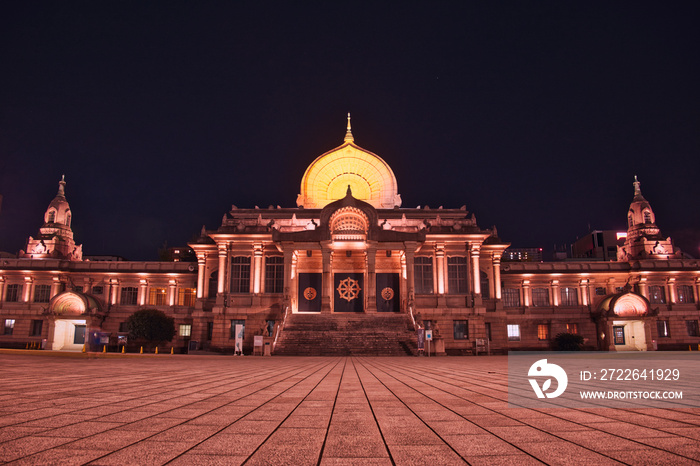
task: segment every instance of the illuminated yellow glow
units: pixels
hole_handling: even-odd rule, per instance
[[[645,315],[647,311],[644,300],[638,296],[631,294],[627,294],[620,297],[615,303],[613,311],[615,314],[622,317],[627,316],[638,316]]]

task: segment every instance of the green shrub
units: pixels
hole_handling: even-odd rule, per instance
[[[556,335],[554,340],[555,344],[555,350],[562,351],[580,351],[582,345],[584,341],[583,336],[577,334],[567,333],[560,333]]]
[[[129,333],[129,338],[135,340],[144,340],[150,342],[167,342],[172,340],[176,333],[174,321],[173,317],[168,317],[164,312],[154,309],[144,309],[135,312],[126,320]]]

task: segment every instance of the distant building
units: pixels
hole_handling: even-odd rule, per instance
[[[602,232],[594,232],[579,249],[590,256],[574,262],[542,262],[541,249],[510,250],[494,229],[481,229],[466,207],[452,209],[402,208],[395,175],[385,160],[355,144],[349,121],[343,143],[313,160],[303,175],[296,208],[230,208],[217,229],[202,229],[199,239],[189,244],[197,262],[170,261],[150,262],[86,259],[72,237],[70,208],[65,196],[65,181],[61,179],[57,196],[48,206],[37,238],[30,237],[20,257],[0,261],[0,345],[19,347],[40,345],[53,350],[117,349],[127,336],[126,319],[141,308],[158,308],[174,318],[178,334],[169,345],[232,353],[237,340],[242,338],[243,352],[252,353],[257,335],[277,354],[389,354],[416,351],[415,330],[432,328],[439,353],[464,354],[485,341],[493,352],[549,349],[558,332],[583,334],[586,348],[613,351],[667,349],[683,349],[699,343],[700,260],[683,259],[669,238],[662,238],[650,205],[642,196],[639,181],[635,179],[633,200],[627,211],[627,236],[619,247]],[[611,246],[616,245],[617,261],[611,261]]]
[[[571,249],[572,252],[571,257],[575,259],[579,259],[609,261],[616,261],[618,254],[618,246],[622,245],[628,233],[611,230],[595,230],[583,236],[573,243]]]

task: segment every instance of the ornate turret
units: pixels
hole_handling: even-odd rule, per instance
[[[76,260],[82,260],[82,245],[75,244],[71,227],[72,216],[70,208],[65,196],[65,177],[61,178],[56,197],[51,201],[44,215],[44,222],[36,238],[29,236],[26,251],[20,251],[20,257],[35,258],[46,258]]]
[[[618,260],[625,261],[643,259],[667,259],[673,257],[680,257],[680,251],[674,248],[670,237],[664,238],[655,222],[655,216],[649,203],[643,196],[641,190],[641,184],[635,175],[634,188],[634,196],[627,215],[627,237],[623,246],[618,246]]]

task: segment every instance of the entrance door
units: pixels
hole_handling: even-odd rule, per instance
[[[74,339],[73,343],[81,345],[85,343],[86,329],[86,325],[75,325],[75,328]]]
[[[400,278],[398,273],[376,273],[376,299],[377,311],[382,312],[400,312],[400,287]]]
[[[641,321],[614,321],[612,328],[612,342],[616,351],[647,351],[645,328],[645,322]]]
[[[334,276],[334,312],[364,312],[363,282],[364,274],[360,273],[336,273]]]

